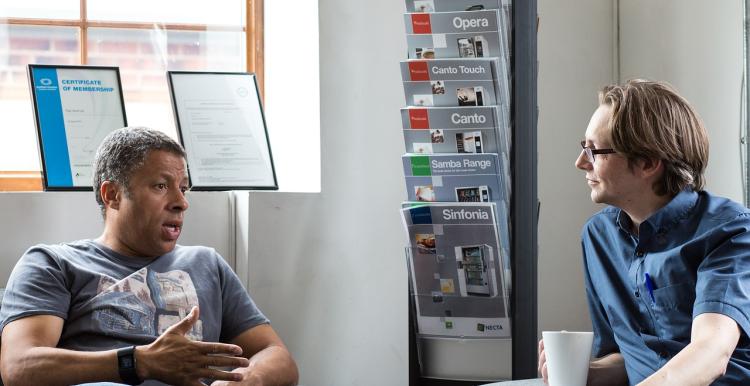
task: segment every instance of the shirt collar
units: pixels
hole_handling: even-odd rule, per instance
[[[669,202],[666,205],[655,212],[646,220],[641,225],[639,231],[640,239],[654,233],[663,233],[674,227],[683,219],[688,217],[698,200],[698,193],[688,187],[680,192]],[[619,227],[630,234],[632,226],[632,221],[626,213],[620,209],[617,218],[617,223]]]

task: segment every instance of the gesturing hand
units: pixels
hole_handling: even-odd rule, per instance
[[[156,379],[169,384],[203,386],[199,379],[206,378],[219,380],[236,381],[241,380],[241,374],[212,369],[208,366],[227,367],[248,367],[249,361],[241,355],[243,350],[237,345],[218,343],[210,343],[190,341],[185,336],[199,319],[199,307],[193,307],[188,315],[178,323],[168,328],[159,338],[149,345],[135,347],[136,371],[141,379]]]

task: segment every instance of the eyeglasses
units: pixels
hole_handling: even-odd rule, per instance
[[[612,154],[617,152],[611,148],[602,149],[598,149],[585,146],[585,141],[581,141],[580,144],[587,157],[588,161],[592,163],[595,162],[595,155],[600,154]]]

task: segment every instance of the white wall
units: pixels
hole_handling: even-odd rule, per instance
[[[710,160],[707,172],[707,190],[742,202],[742,187],[739,138],[740,134],[740,99],[742,76],[742,48],[743,0],[726,0],[709,2],[696,0],[628,0],[620,2],[621,37],[621,78],[625,80],[636,77],[664,80],[674,85],[683,96],[694,105],[706,124],[710,139]]]
[[[403,247],[406,243],[399,217],[400,202],[406,197],[400,158],[404,151],[399,110],[404,103],[398,62],[406,57],[402,1],[320,0],[319,4],[320,48],[322,191],[318,194],[261,192],[252,194],[250,206],[250,292],[289,346],[301,369],[301,383],[307,386],[404,385],[408,384],[407,273]]]
[[[591,0],[538,0],[538,10],[540,18],[538,41],[539,74],[538,85],[539,120],[538,125],[538,189],[541,206],[539,227],[538,294],[539,330],[591,330],[583,285],[580,237],[580,230],[587,218],[600,208],[591,203],[583,174],[574,167],[574,162],[581,150],[579,145],[590,117],[597,106],[597,92],[603,86],[615,80],[613,69],[614,64],[613,1]]]

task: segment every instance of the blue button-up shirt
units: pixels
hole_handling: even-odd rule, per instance
[[[712,385],[750,385],[750,235],[750,210],[735,202],[706,193],[684,190],[640,225],[638,235],[631,233],[632,222],[625,212],[613,207],[605,208],[590,219],[582,230],[585,282],[595,338],[593,350],[597,358],[616,351],[622,353],[630,384],[638,383],[659,369],[690,342],[692,319],[703,313],[717,313],[725,315],[736,321],[742,331],[739,343],[729,362],[726,374]]]

